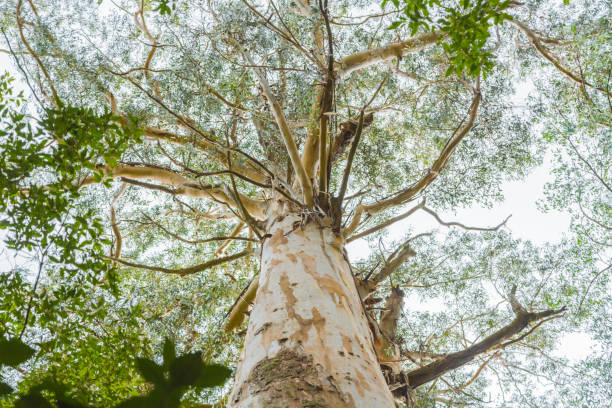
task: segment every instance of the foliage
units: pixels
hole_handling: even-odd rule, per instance
[[[518,240],[512,218],[506,231],[475,233],[442,228],[429,236],[420,236],[413,217],[346,247],[359,277],[379,272],[390,256],[407,242],[416,252],[372,296],[384,300],[392,286],[402,286],[408,301],[399,325],[401,350],[437,354],[455,351],[489,335],[514,317],[506,295],[516,283],[518,300],[533,311],[568,306],[564,317],[547,322],[521,341],[466,365],[417,390],[421,406],[595,406],[609,400],[606,383],[610,372],[608,316],[610,311],[609,228],[610,111],[609,104],[609,8],[602,2],[524,1],[394,1],[378,2],[341,0],[329,1],[332,39],[328,41],[323,11],[313,2],[279,0],[265,8],[258,2],[192,0],[95,2],[88,0],[7,1],[0,4],[1,25],[33,95],[47,95],[53,85],[59,97],[39,107],[12,92],[15,85],[6,74],[0,82],[0,220],[10,252],[0,274],[0,338],[21,340],[36,353],[16,369],[4,368],[2,390],[17,389],[0,406],[10,406],[20,397],[40,395],[50,402],[98,406],[163,404],[219,402],[229,386],[215,388],[230,372],[210,361],[232,367],[240,350],[245,326],[229,334],[222,329],[229,309],[259,271],[258,256],[249,256],[184,277],[162,272],[189,267],[260,245],[254,232],[264,223],[243,226],[243,209],[212,199],[183,194],[187,189],[216,189],[268,204],[279,190],[299,201],[296,177],[255,68],[262,68],[300,151],[319,127],[317,95],[326,78],[316,60],[324,57],[331,42],[337,67],[349,56],[439,30],[445,36],[437,43],[365,66],[333,83],[333,111],[330,115],[329,135],[340,135],[365,105],[373,117],[357,146],[341,218],[345,227],[360,206],[387,200],[431,173],[432,166],[465,121],[475,94],[483,96],[475,122],[435,181],[408,202],[365,215],[356,234],[402,214],[422,198],[446,220],[463,207],[498,207],[504,182],[525,179],[536,166],[550,162],[552,179],[540,204],[544,210],[569,211],[573,224],[565,239],[545,244]],[[583,361],[569,361],[555,353],[572,332],[584,333],[596,347]],[[180,182],[112,175],[115,166],[168,172]],[[560,65],[582,78],[574,81],[547,60],[515,23],[527,24]],[[338,192],[348,157],[348,147],[329,165],[330,195]],[[110,262],[122,237],[121,259],[139,267]],[[222,250],[223,239],[237,230],[238,238]],[[411,369],[426,360],[402,362],[402,368]],[[14,13],[21,3],[22,32]]]
[[[166,340],[163,347],[163,363],[160,367],[155,361],[144,358],[136,358],[136,366],[140,374],[145,380],[153,385],[152,389],[145,395],[130,398],[116,405],[117,408],[143,407],[150,408],[167,408],[178,407],[182,397],[189,388],[199,389],[220,386],[227,380],[231,373],[226,367],[218,365],[204,365],[200,352],[184,354],[176,357],[174,342]],[[90,406],[78,401],[79,397],[74,397],[72,392],[55,377],[49,376],[36,385],[30,388],[26,394],[19,396],[15,403],[16,408],[46,407],[73,408],[86,408]],[[5,365],[14,367],[28,360],[35,354],[35,350],[28,346],[16,337],[8,340],[0,340],[0,369]],[[10,394],[12,389],[8,384],[0,381],[0,396]]]
[[[464,73],[473,77],[478,77],[482,72],[486,75],[493,67],[494,54],[486,47],[491,34],[490,29],[495,26],[501,25],[506,19],[512,19],[511,15],[505,12],[511,4],[511,0],[463,0],[459,2],[459,7],[452,6],[441,0],[401,0],[391,0],[394,6],[403,13],[399,18],[390,25],[389,29],[398,29],[404,25],[408,26],[412,35],[416,34],[420,27],[430,31],[440,30],[448,36],[448,42],[443,40],[442,46],[449,55],[450,65],[446,72],[447,77],[454,73],[460,76]],[[383,0],[382,5],[384,9],[390,0]]]
[[[76,202],[85,170],[92,170],[94,179],[101,181],[106,175],[96,167],[106,164],[115,165],[126,147],[129,139],[134,140],[135,130],[122,127],[114,123],[112,113],[97,115],[90,109],[65,106],[59,100],[57,109],[46,109],[44,118],[38,123],[31,123],[24,114],[16,110],[23,102],[23,95],[13,96],[8,73],[0,77],[0,114],[2,118],[0,134],[2,161],[0,165],[0,210],[2,214],[0,226],[8,232],[6,243],[13,250],[35,251],[39,253],[41,265],[44,257],[57,266],[56,272],[60,277],[73,276],[78,273],[81,278],[88,276],[89,283],[97,283],[100,272],[106,272],[112,284],[112,268],[102,259],[103,245],[110,242],[100,238],[103,228],[101,221],[90,209],[75,214]],[[44,187],[39,184],[39,179],[45,180]]]

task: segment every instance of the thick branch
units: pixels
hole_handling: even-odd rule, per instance
[[[384,280],[397,270],[408,258],[417,255],[409,246],[410,242],[418,238],[426,236],[430,236],[433,234],[429,233],[422,233],[412,237],[407,240],[394,251],[385,261],[385,265],[383,268],[372,280],[374,287]]]
[[[386,264],[383,268],[372,280],[377,284],[383,281],[400,267],[408,258],[416,255],[416,253],[406,242],[402,249],[397,252],[392,258],[388,259]]]
[[[445,357],[408,373],[408,383],[410,387],[414,388],[431,381],[449,371],[460,367],[471,361],[478,355],[486,352],[501,344],[504,340],[520,332],[533,322],[542,320],[550,316],[558,315],[564,311],[566,307],[556,310],[549,310],[541,312],[527,312],[521,307],[519,308],[513,305],[514,312],[518,312],[515,318],[511,323],[487,337],[481,341],[463,350],[446,355]]]
[[[405,293],[399,289],[394,287],[386,300],[385,307],[386,310],[381,314],[379,326],[382,332],[388,339],[393,340],[396,338],[397,330],[397,323],[403,308],[404,302],[403,298]]]
[[[449,139],[432,166],[422,178],[408,188],[385,200],[369,205],[360,205],[356,208],[354,217],[348,227],[344,230],[343,235],[348,236],[356,229],[360,222],[364,212],[371,214],[379,212],[391,207],[403,204],[425,189],[435,180],[451,158],[456,148],[472,127],[476,118],[478,109],[481,99],[481,92],[477,89],[473,100],[469,110],[469,118],[467,122],[457,130],[453,136]]]
[[[322,0],[319,0],[319,8],[325,22],[327,33],[328,50],[327,61],[328,61],[325,84],[320,115],[319,132],[319,205],[326,211],[329,202],[328,189],[328,139],[329,135],[328,128],[328,113],[332,110],[332,106],[335,88],[333,45],[333,41],[331,29],[329,22],[329,12],[327,0],[323,4]]]
[[[255,276],[255,277],[248,286],[244,289],[230,309],[227,321],[224,326],[224,329],[229,332],[234,330],[240,326],[244,320],[245,314],[249,306],[253,301],[258,290],[259,276]]]
[[[410,39],[359,53],[351,55],[343,59],[338,63],[337,72],[337,78],[341,79],[353,72],[373,64],[393,58],[398,58],[410,52],[415,52],[435,43],[445,35],[440,31],[436,31],[423,34]]]
[[[248,249],[238,253],[224,257],[217,258],[198,265],[186,268],[176,269],[171,269],[135,263],[116,258],[110,258],[124,265],[136,268],[143,269],[177,275],[184,276],[197,273],[211,268],[243,257],[251,254],[254,250]]]
[[[124,181],[132,184],[136,184],[166,192],[170,194],[186,195],[191,197],[206,198],[215,200],[236,208],[238,204],[223,191],[223,189],[216,186],[208,186],[192,182],[183,176],[170,170],[148,166],[131,166],[119,165],[115,167],[106,167],[101,170],[105,173],[117,177],[122,177]],[[257,219],[261,220],[265,219],[265,202],[259,200],[255,200],[241,195],[240,199],[251,215]],[[156,181],[160,183],[174,187],[171,189],[163,186],[149,185],[144,186],[142,182],[134,183],[134,179],[148,179]],[[85,179],[81,184],[82,186],[92,184],[101,181],[92,176]]]
[[[234,229],[230,234],[230,235],[215,252],[216,257],[217,256],[223,253],[227,246],[231,243],[244,227],[245,223],[241,221],[237,223],[236,227]],[[251,240],[254,241],[256,240]]]
[[[303,192],[305,203],[309,208],[313,207],[314,203],[312,185],[302,164],[299,152],[296,144],[281,107],[272,92],[264,72],[258,66],[257,67],[245,51],[243,55],[254,68],[255,73],[259,80],[265,95],[271,107],[272,112],[278,126],[293,167],[295,169]],[[236,46],[241,47],[237,43]]]

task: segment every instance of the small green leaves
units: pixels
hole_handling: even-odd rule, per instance
[[[191,389],[198,390],[223,385],[231,375],[231,370],[220,365],[204,365],[201,352],[188,353],[177,357],[174,343],[169,340],[165,340],[163,347],[164,364],[160,365],[152,360],[144,358],[136,358],[135,363],[137,369],[144,380],[152,384],[154,388],[146,395],[133,397],[120,403],[116,408],[169,408],[178,407],[184,394]],[[51,407],[48,396],[59,408],[88,408],[74,397],[70,389],[58,382],[52,377],[48,377],[32,388],[16,402],[16,407],[39,407],[44,408]],[[0,341],[0,364],[15,366],[29,359],[35,351],[18,339]],[[12,393],[14,389],[5,383],[0,381],[0,396]]]
[[[18,338],[14,338],[7,340],[0,340],[0,365],[16,366],[26,361],[34,355],[35,350],[24,343]]]
[[[157,11],[162,15],[169,14],[177,7],[174,3],[174,0],[157,0],[153,3],[157,3],[157,6],[152,10]]]
[[[415,35],[420,28],[430,31],[440,30],[448,34],[442,45],[449,57],[450,65],[446,72],[446,77],[455,73],[459,76],[464,74],[475,77],[479,76],[481,72],[487,73],[494,65],[492,53],[485,48],[486,42],[490,36],[489,28],[513,17],[503,11],[510,6],[510,1],[492,0],[488,1],[480,0],[461,0],[459,6],[454,8],[444,6],[440,0],[403,0],[404,4],[400,6],[398,0],[392,2],[397,9],[403,13],[398,20],[392,23],[387,29],[396,30],[405,24],[411,29],[411,35]],[[436,20],[432,19],[431,15],[442,15]],[[382,8],[389,2],[383,1]]]

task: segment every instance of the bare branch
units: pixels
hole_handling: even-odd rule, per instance
[[[561,64],[558,58],[543,46],[541,39],[537,36],[535,32],[530,29],[523,23],[515,19],[508,20],[508,21],[518,27],[522,31],[523,31],[539,53],[550,62],[561,72],[574,81],[582,86],[586,85],[602,92],[608,95],[611,94],[605,89],[600,87],[596,87],[589,82],[585,81],[583,77],[572,72]]]
[[[472,127],[476,117],[479,104],[481,100],[481,93],[477,88],[472,103],[469,109],[469,118],[467,122],[458,129],[453,136],[449,139],[432,166],[422,178],[408,188],[387,199],[368,205],[359,205],[356,209],[352,220],[348,227],[345,228],[343,235],[348,236],[356,229],[360,222],[364,212],[374,214],[391,207],[403,204],[422,191],[434,181],[445,167],[452,156],[456,148]]]
[[[169,274],[173,274],[181,276],[184,276],[197,273],[225,263],[230,262],[251,254],[254,250],[248,249],[235,254],[224,257],[217,258],[198,265],[186,268],[176,269],[170,269],[161,267],[153,266],[130,262],[119,258],[108,258],[130,267],[149,270]]]
[[[442,221],[438,214],[431,209],[427,207],[423,206],[422,210],[428,213],[434,217],[440,224],[448,227],[455,226],[459,227],[465,230],[482,231],[497,231],[506,224],[511,215],[506,218],[503,222],[494,227],[470,227],[458,222],[446,222]]]
[[[537,327],[543,323],[546,318],[559,315],[565,311],[565,307],[555,310],[548,310],[541,312],[528,312],[516,302],[512,307],[516,315],[513,321],[506,326],[490,335],[481,341],[463,350],[448,354],[443,358],[407,373],[409,387],[415,388],[432,380],[451,370],[458,368],[473,360],[478,355],[493,349],[505,347],[525,337],[529,334]],[[504,340],[514,335],[519,333],[533,322],[539,322],[534,328],[518,338],[518,339],[503,343]],[[511,299],[515,295],[511,293]]]
[[[349,243],[357,239],[364,237],[380,230],[395,223],[408,217],[418,210],[422,208],[425,204],[425,198],[418,205],[412,208],[406,212],[390,219],[367,230],[360,233],[354,235],[346,239],[346,242]]]
[[[416,252],[410,248],[409,243],[418,238],[431,235],[431,233],[421,233],[409,239],[397,248],[395,252],[388,257],[383,268],[372,280],[375,284],[379,284],[396,271],[407,259],[416,255]]]
[[[230,236],[220,236],[208,238],[192,240],[186,239],[182,237],[177,234],[173,233],[163,226],[161,223],[154,220],[146,214],[142,214],[148,221],[148,223],[140,222],[142,221],[131,220],[132,222],[136,222],[145,224],[153,224],[165,233],[171,237],[187,244],[194,245],[212,242],[225,241],[222,246],[227,244],[233,240],[253,242],[259,242],[255,239],[246,237],[239,237],[232,233]],[[214,255],[219,255],[219,249]],[[242,223],[240,221],[239,225]]]

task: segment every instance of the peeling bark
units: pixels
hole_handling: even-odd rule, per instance
[[[320,227],[316,221],[304,222],[296,214],[276,218],[268,229],[269,237],[263,246],[258,290],[229,403],[232,408],[260,407],[395,407],[394,400],[385,382],[374,348],[372,334],[349,265],[344,257],[340,239],[327,228]]]

